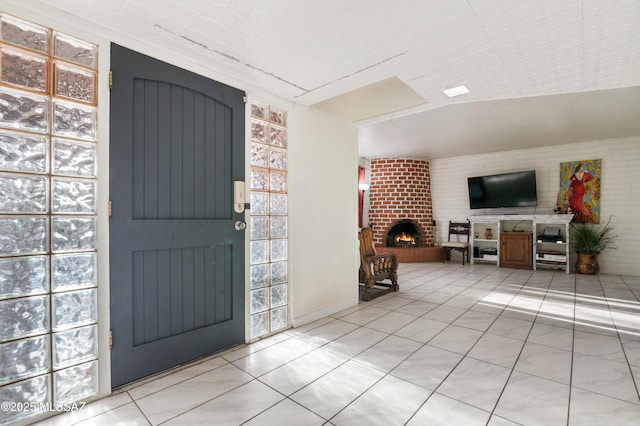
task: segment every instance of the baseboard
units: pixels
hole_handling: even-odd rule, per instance
[[[354,298],[354,299],[337,304],[311,313],[298,318],[292,318],[292,324],[294,328],[299,327],[312,322],[352,307],[358,305],[359,301],[358,297]]]

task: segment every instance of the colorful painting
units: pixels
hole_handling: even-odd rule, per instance
[[[579,223],[600,223],[601,166],[601,160],[588,160],[560,163],[560,190],[558,195],[557,206],[560,213],[568,213],[574,215],[573,221]]]

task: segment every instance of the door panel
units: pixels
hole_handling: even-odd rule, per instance
[[[136,251],[133,255],[133,345],[136,346],[227,321],[232,320],[230,298],[220,296],[228,292],[224,285],[230,280],[225,265],[231,255],[231,246],[206,246],[190,248]]]
[[[244,93],[224,85],[112,44],[113,88],[111,94],[110,195],[113,207],[110,225],[112,354],[112,386],[117,386],[212,353],[244,341],[244,232],[234,230],[234,220],[244,220],[244,215],[233,212],[233,180],[244,180]]]

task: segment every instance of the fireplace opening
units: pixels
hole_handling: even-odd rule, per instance
[[[410,221],[400,221],[389,229],[386,239],[386,247],[416,247],[420,245],[419,236],[419,231],[416,225]]]

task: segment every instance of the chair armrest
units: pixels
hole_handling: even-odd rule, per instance
[[[377,263],[378,261],[387,259],[390,260],[396,261],[397,258],[396,253],[390,252],[386,252],[388,253],[378,253],[374,255],[365,256],[365,260],[369,262]]]
[[[396,271],[398,265],[396,253],[390,252],[388,253],[381,253],[373,255],[365,256],[365,261],[368,262],[368,266],[370,267],[373,274],[376,275],[382,272],[389,271]]]

